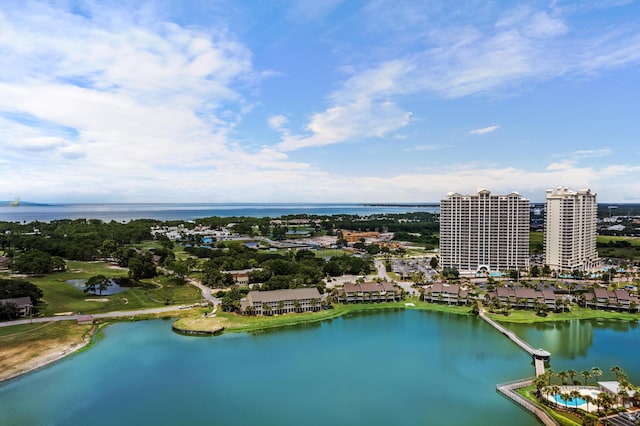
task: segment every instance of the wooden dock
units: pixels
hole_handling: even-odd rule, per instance
[[[484,312],[484,310],[481,306],[479,315],[482,319],[498,330],[521,348],[530,354],[534,360],[535,370],[536,376],[542,375],[545,371],[544,362],[549,360],[551,354],[543,349],[535,349],[528,344],[527,342],[520,338],[514,333],[493,320],[487,317]]]

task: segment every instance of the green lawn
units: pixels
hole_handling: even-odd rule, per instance
[[[211,321],[200,321],[201,312],[197,309],[193,317],[179,322],[180,327],[184,329],[210,329],[222,326],[228,332],[254,332],[276,328],[317,322],[331,319],[350,314],[392,309],[401,309],[424,310],[469,315],[471,308],[467,306],[452,306],[433,304],[418,301],[416,297],[405,301],[382,303],[347,304],[334,304],[332,309],[324,310],[317,312],[293,313],[269,316],[244,316],[220,311]],[[407,307],[404,303],[414,303],[414,307]]]
[[[557,411],[548,406],[539,403],[534,393],[535,391],[535,386],[529,386],[518,390],[516,392],[548,413],[562,426],[578,426],[582,425],[582,418],[574,413],[569,411]]]
[[[640,237],[634,237],[614,236],[598,235],[596,239],[597,243],[606,244],[610,242],[624,241],[628,241],[632,246],[636,247],[640,247]]]
[[[191,303],[199,301],[201,294],[199,290],[193,286],[176,284],[173,280],[165,276],[160,276],[153,279],[143,280],[144,286],[129,288],[123,292],[108,296],[97,296],[89,295],[67,283],[70,279],[87,279],[95,275],[101,274],[110,278],[127,276],[127,269],[115,269],[102,262],[89,262],[67,261],[68,271],[39,277],[30,277],[26,279],[37,285],[43,292],[42,304],[38,305],[39,312],[47,317],[57,313],[70,312],[97,313],[162,306],[166,303],[173,304]],[[91,299],[106,299],[106,301],[96,301]]]
[[[640,320],[640,314],[636,313],[621,312],[598,310],[576,306],[572,306],[570,311],[562,313],[548,313],[546,317],[541,317],[536,315],[535,311],[531,310],[514,310],[510,311],[510,315],[506,316],[501,314],[492,314],[488,313],[487,316],[497,321],[507,323],[530,323],[556,321],[563,321],[575,319],[615,319],[632,321],[636,321]]]
[[[315,250],[314,252],[316,257],[321,258],[327,258],[344,256],[350,254],[341,249],[321,249],[319,250]]]

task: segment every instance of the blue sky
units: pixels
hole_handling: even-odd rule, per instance
[[[640,202],[640,3],[621,0],[581,1],[382,1],[303,0],[299,1],[168,1],[3,1],[0,12],[0,198],[48,202],[437,202],[449,192],[472,193],[483,187],[497,194],[517,191],[533,201],[543,201],[545,189],[563,186],[576,190],[590,187],[602,202]]]

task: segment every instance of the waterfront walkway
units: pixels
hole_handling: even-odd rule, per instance
[[[500,393],[514,402],[536,415],[545,426],[559,426],[559,423],[554,419],[545,411],[529,401],[516,392],[517,389],[526,387],[532,384],[533,380],[532,378],[528,378],[512,382],[497,385],[496,388]]]
[[[515,343],[521,348],[527,352],[533,357],[534,361],[536,376],[543,375],[545,370],[544,361],[550,359],[550,353],[542,349],[535,349],[528,344],[527,342],[520,338],[514,333],[493,320],[489,318],[485,315],[484,309],[480,304],[479,315],[481,318],[499,331]]]

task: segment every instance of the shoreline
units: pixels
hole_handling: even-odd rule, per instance
[[[211,336],[227,333],[254,333],[281,328],[315,323],[334,319],[352,314],[371,313],[378,311],[402,309],[470,316],[474,316],[471,311],[471,307],[464,305],[444,305],[425,302],[417,302],[412,299],[399,302],[363,304],[338,304],[331,309],[310,313],[294,313],[264,317],[246,317],[235,314],[221,313],[210,319],[221,321],[224,325],[221,330],[216,326],[216,333],[212,335],[211,330],[185,329],[181,326],[176,327],[175,323],[186,318],[170,316],[176,319],[171,326],[172,331],[179,327],[185,337],[198,335],[202,331]],[[160,319],[159,315],[149,316],[126,318],[110,318],[105,323],[96,324],[86,333],[81,342],[56,348],[54,356],[48,355],[39,360],[37,356],[33,361],[22,364],[18,371],[0,379],[1,384],[33,372],[50,365],[90,347],[98,331],[111,323]],[[544,317],[536,317],[532,312],[526,311],[534,318],[515,318],[509,321],[509,317],[498,314],[489,314],[490,318],[500,322],[509,323],[521,323],[534,324],[540,322],[558,322],[576,319],[587,320],[619,320],[636,322],[640,319],[637,315],[631,318],[623,317],[616,312],[586,310],[579,316],[568,316],[567,313]],[[412,306],[405,303],[414,303]],[[605,313],[609,315],[597,315]]]
[[[0,377],[0,385],[36,371],[53,364],[81,351],[88,348],[92,345],[93,339],[102,325],[94,325],[86,334],[79,343],[75,343],[54,348],[53,354],[47,354],[41,357],[36,356],[24,364],[20,365],[15,372],[12,373],[5,377]]]

